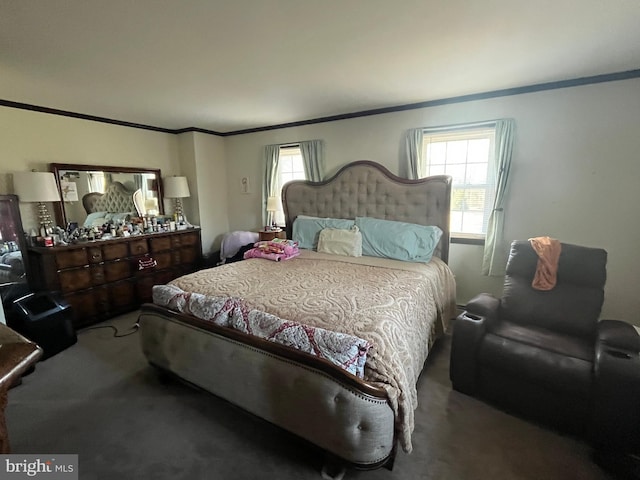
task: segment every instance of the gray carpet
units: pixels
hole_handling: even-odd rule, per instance
[[[24,378],[23,384],[11,390],[6,414],[13,453],[78,453],[81,479],[276,479],[280,480],[319,479],[323,454],[304,442],[238,409],[218,398],[175,381],[164,381],[146,362],[140,351],[138,334],[115,339],[110,329],[82,330],[77,344],[38,365],[34,373]],[[435,346],[418,385],[420,403],[416,416],[413,454],[399,453],[393,470],[348,471],[346,479],[470,479],[593,480],[610,478],[589,459],[590,451],[585,444],[514,417],[452,390],[448,378],[449,341],[445,338]],[[135,312],[100,325],[114,324],[123,334],[136,321]],[[215,369],[215,364],[202,367]]]

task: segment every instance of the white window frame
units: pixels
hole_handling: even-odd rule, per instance
[[[486,236],[488,220],[492,210],[495,196],[495,125],[483,125],[481,126],[457,127],[442,129],[424,129],[423,134],[422,156],[424,168],[423,176],[445,174],[453,176],[451,212],[451,237],[459,239],[467,239],[484,240]],[[479,162],[477,158],[469,160],[469,143],[473,140],[488,140],[489,144],[486,150],[486,161]],[[478,190],[484,190],[484,204],[482,210],[465,207],[464,201],[467,196]],[[434,162],[431,154],[434,144],[445,144],[445,154],[444,162]],[[464,161],[460,161],[462,156],[447,155],[448,151],[457,146],[449,142],[466,142]],[[486,165],[486,175],[473,179],[469,178],[475,168],[476,172],[481,171],[483,165]],[[478,214],[481,210],[482,214],[481,228],[479,228]],[[465,214],[467,218],[467,225],[465,229]]]
[[[283,145],[279,147],[279,154],[277,178],[276,191],[276,196],[278,200],[278,210],[276,210],[274,217],[274,222],[281,227],[285,226],[284,210],[280,200],[283,186],[290,181],[297,180],[306,180],[306,172],[305,172],[301,149],[299,144],[292,144],[288,145]],[[291,162],[287,161],[291,158]]]

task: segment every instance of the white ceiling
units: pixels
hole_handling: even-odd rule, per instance
[[[169,0],[0,0],[0,99],[170,129],[194,127],[220,132],[227,132],[514,87],[636,69],[640,68],[640,0]]]

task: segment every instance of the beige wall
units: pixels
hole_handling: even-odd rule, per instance
[[[640,123],[640,79],[629,80],[420,109],[229,137],[225,139],[229,193],[229,230],[249,230],[259,228],[261,221],[260,207],[262,168],[262,149],[263,145],[319,138],[325,140],[327,167],[330,172],[351,161],[365,159],[378,161],[397,174],[403,135],[406,129],[421,126],[432,126],[509,117],[516,119],[517,131],[506,219],[505,235],[507,239],[523,239],[540,235],[549,235],[566,242],[605,248],[609,255],[604,317],[621,318],[639,324],[640,296],[637,291],[640,268],[640,258],[636,253],[640,230],[634,192],[640,177],[640,137],[637,130]],[[488,278],[480,275],[482,248],[474,246],[453,244],[449,261],[458,281],[458,303],[464,303],[477,292],[501,292],[502,278]],[[240,192],[240,178],[249,176],[253,191],[246,196]]]
[[[5,107],[0,107],[0,193],[13,193],[11,175],[14,171],[27,171],[33,169],[46,172],[49,163],[67,163],[155,168],[159,168],[164,176],[178,173],[179,167],[177,140],[175,135],[72,118]],[[34,204],[22,204],[20,208],[25,229],[38,226]]]
[[[204,254],[210,254],[219,250],[222,237],[229,230],[227,212],[227,181],[224,142],[222,137],[193,132],[189,132],[178,135],[181,164],[181,175],[187,176],[190,189],[191,197],[183,201],[189,222],[202,226],[202,246]]]
[[[48,163],[68,163],[153,168],[159,168],[163,177],[174,175],[187,175],[192,197],[184,200],[185,212],[191,223],[202,226],[203,253],[219,249],[221,236],[228,231],[227,214],[227,189],[223,137],[197,133],[188,133],[176,135],[4,107],[0,107],[0,193],[14,193],[11,178],[13,172],[34,169],[42,171],[48,170]],[[28,231],[38,223],[34,204],[20,204],[24,228]],[[173,206],[171,200],[165,200],[165,212],[172,212]]]

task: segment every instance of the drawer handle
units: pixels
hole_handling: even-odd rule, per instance
[[[98,259],[102,256],[99,254],[92,254],[91,258],[92,258],[93,260]]]

